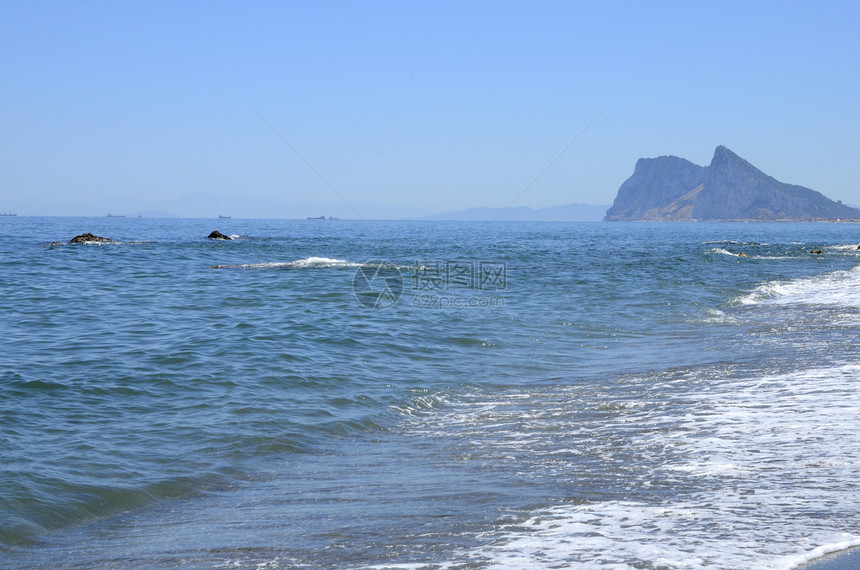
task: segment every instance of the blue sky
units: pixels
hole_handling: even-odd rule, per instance
[[[370,209],[375,204],[404,215],[486,206],[507,206],[585,126],[600,117],[515,204],[540,208],[572,203],[610,204],[638,158],[673,154],[707,165],[716,146],[723,144],[779,180],[809,187],[849,203],[860,204],[860,105],[860,4],[853,2],[554,2],[71,2],[5,2],[0,27],[0,209],[35,215],[99,215],[157,209],[207,217],[211,196],[239,196],[267,216],[266,204],[309,202],[325,206],[341,203],[338,196],[260,117],[261,113],[346,199]]]

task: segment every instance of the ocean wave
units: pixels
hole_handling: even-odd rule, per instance
[[[770,260],[781,259],[789,259],[785,256],[773,256],[749,254],[745,252],[733,252],[723,248],[713,248],[708,252],[716,254],[742,258],[757,259],[766,259]]]
[[[382,260],[375,260],[363,262],[359,262],[333,258],[312,256],[310,257],[289,262],[266,262],[242,264],[230,264],[210,266],[210,269],[297,269],[320,268],[353,268],[364,267],[387,266],[402,271],[419,271],[427,269],[425,266],[416,264],[397,264]]]
[[[358,267],[365,264],[339,259],[313,256],[307,258],[289,262],[267,262],[243,264],[223,265],[219,265],[211,266],[210,269],[298,269],[309,268]]]
[[[860,397],[853,387],[860,376],[860,364],[843,364],[772,375],[731,377],[721,368],[629,378],[651,391],[684,400],[684,414],[671,405],[642,399],[634,385],[625,395],[607,393],[599,406],[583,409],[582,387],[551,389],[547,393],[487,395],[425,415],[411,426],[437,440],[455,434],[465,447],[461,452],[475,461],[503,460],[524,466],[519,475],[533,482],[544,478],[586,489],[588,477],[600,477],[604,490],[506,517],[480,536],[484,545],[455,553],[449,565],[490,561],[493,568],[708,568],[791,569],[829,553],[860,545],[860,538],[821,518],[828,509],[849,512],[856,501],[855,477],[843,478],[845,473],[856,473],[856,418]],[[601,467],[583,468],[583,457],[626,471],[623,489],[612,489],[617,472]],[[698,386],[695,400],[686,398],[691,384]]]
[[[310,257],[292,262],[291,267],[296,268],[313,268],[320,267],[324,268],[333,267],[357,267],[361,265],[361,263],[338,259],[322,257]]]
[[[841,244],[837,245],[834,245],[823,248],[829,250],[842,251],[849,251],[853,252],[860,253],[860,245],[854,244]]]
[[[746,254],[744,254],[732,252],[723,248],[714,248],[709,251],[712,253],[737,257],[741,256],[746,257],[750,257]]]
[[[644,567],[648,560],[657,567],[695,569],[739,567],[759,570],[794,569],[829,554],[860,546],[860,537],[842,532],[827,533],[825,543],[802,553],[758,557],[747,554],[756,550],[755,540],[751,538],[736,545],[737,551],[729,550],[724,540],[697,537],[691,541],[660,539],[660,533],[684,535],[701,524],[703,518],[702,507],[693,501],[663,506],[658,506],[628,501],[609,501],[595,504],[564,507],[551,507],[537,512],[527,520],[513,525],[510,531],[494,541],[498,544],[481,550],[477,558],[490,557],[495,568],[536,568],[553,567],[586,568],[603,567],[629,569]],[[640,565],[632,565],[630,561],[637,561]]]
[[[701,242],[705,245],[743,245],[766,246],[771,244],[748,241],[722,240],[715,240],[713,241],[709,241]]]
[[[785,567],[790,568],[800,568],[825,556],[838,553],[852,549],[860,546],[860,538],[854,537],[846,534],[847,540],[839,540],[826,544],[820,546],[806,553],[799,555],[786,557],[784,560]]]
[[[739,305],[770,304],[787,305],[794,304],[844,306],[849,307],[860,307],[860,266],[849,270],[841,270],[811,277],[772,281],[758,286],[750,293],[735,300],[732,304]]]
[[[397,405],[393,406],[394,410],[405,416],[418,416],[424,413],[443,407],[452,403],[451,394],[439,393],[420,395],[402,405]]]

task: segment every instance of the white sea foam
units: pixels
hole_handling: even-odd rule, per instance
[[[519,476],[534,482],[567,478],[579,482],[596,461],[604,466],[596,472],[611,482],[614,469],[623,469],[624,489],[615,500],[582,500],[535,509],[517,523],[504,523],[484,536],[487,545],[454,555],[452,563],[473,563],[493,568],[549,568],[790,569],[828,553],[860,545],[860,535],[844,532],[846,515],[852,518],[860,498],[860,434],[855,426],[860,413],[860,364],[849,364],[768,376],[732,378],[717,369],[664,374],[632,381],[624,390],[594,394],[594,387],[559,387],[540,392],[483,396],[411,419],[413,428],[438,438],[454,433],[469,446],[463,455],[479,461],[512,461],[524,464]],[[589,496],[586,481],[576,484]]]
[[[729,256],[742,258],[775,260],[778,259],[789,259],[789,257],[783,256],[769,256],[752,254],[744,252],[735,252],[722,248],[714,248],[708,251],[716,254]]]
[[[771,244],[765,243],[754,242],[746,241],[724,240],[714,240],[710,241],[701,242],[705,245],[723,244],[732,245],[747,245],[766,246]]]
[[[300,260],[294,261],[289,265],[294,268],[315,268],[320,267],[324,268],[333,267],[357,267],[361,265],[360,263],[339,259],[322,257],[310,257]]]
[[[219,265],[211,267],[217,269],[297,269],[308,268],[357,267],[364,264],[340,259],[321,257],[309,257],[304,259],[288,262],[269,262],[229,265]]]
[[[839,245],[834,245],[825,247],[824,249],[839,251],[844,251],[855,252],[860,254],[860,245],[854,244],[843,244]]]
[[[543,510],[519,525],[517,529],[500,539],[498,545],[482,552],[492,568],[607,568],[615,570],[631,570],[647,567],[671,569],[711,569],[790,570],[826,555],[860,545],[860,538],[846,533],[834,532],[826,535],[827,543],[796,554],[769,556],[767,547],[756,534],[744,536],[747,530],[742,523],[737,529],[738,535],[734,544],[727,544],[725,539],[709,538],[704,531],[690,537],[690,528],[715,525],[697,503],[689,502],[657,507],[633,502],[615,501],[576,507],[556,507]]]
[[[843,540],[821,545],[808,552],[797,555],[789,556],[784,557],[781,561],[784,568],[796,568],[816,560],[824,556],[844,551],[860,546],[860,538],[854,537]],[[852,535],[845,534],[846,538]]]
[[[710,250],[712,253],[716,253],[718,254],[738,257],[739,253],[732,252],[723,248],[714,248]]]
[[[849,307],[860,307],[860,266],[849,270],[837,271],[811,277],[772,281],[759,286],[749,294],[737,299],[736,303],[741,305],[762,304],[780,304],[833,305]]]
[[[341,259],[312,256],[310,257],[289,262],[266,262],[242,264],[222,265],[211,266],[212,269],[296,269],[319,268],[355,268],[365,266],[371,267],[375,266],[388,265],[388,262],[378,260],[363,262],[358,262]],[[408,264],[410,265],[389,264],[391,267],[403,271],[417,270],[427,269],[423,266]]]

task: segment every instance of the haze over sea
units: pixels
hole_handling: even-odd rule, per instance
[[[860,362],[860,230],[856,224],[672,223],[513,223],[0,217],[0,567],[519,568],[661,568],[790,569],[822,553],[860,544],[858,430]],[[44,245],[85,232],[113,238],[110,244]],[[237,237],[231,242],[204,239],[213,229]]]

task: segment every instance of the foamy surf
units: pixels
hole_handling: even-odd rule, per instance
[[[754,257],[742,252],[733,252],[723,248],[714,248],[710,250],[711,253],[729,256],[738,257]]]
[[[389,266],[402,271],[418,271],[426,269],[426,266],[409,264],[391,264],[385,261],[375,260],[363,262],[358,262],[341,259],[313,256],[308,258],[287,262],[266,262],[243,264],[220,265],[210,266],[210,269],[296,269],[323,268],[353,268],[362,267]]]
[[[790,256],[784,256],[762,255],[740,251],[741,252],[735,252],[722,248],[714,248],[709,250],[710,253],[715,254],[741,258],[767,260],[777,260],[790,259]]]
[[[658,507],[631,502],[609,502],[572,508],[549,508],[517,525],[515,530],[497,541],[498,545],[481,552],[478,558],[490,559],[484,566],[491,568],[528,569],[553,568],[608,568],[614,570],[633,570],[645,567],[692,570],[744,568],[750,570],[794,570],[825,556],[860,546],[860,537],[838,532],[827,535],[826,543],[799,554],[768,556],[762,543],[752,536],[728,547],[724,541],[708,539],[705,533],[685,541],[659,535],[688,534],[688,528],[703,522],[698,503],[686,503]],[[737,532],[745,533],[740,524]],[[748,551],[742,556],[740,550]]]
[[[512,403],[510,394],[496,400],[492,394],[439,411],[431,425],[412,424],[439,439],[454,431],[468,443],[468,457],[482,461],[504,456],[516,464],[525,458],[530,470],[522,475],[526,479],[556,478],[588,479],[588,471],[579,457],[624,458],[627,484],[623,499],[574,502],[535,509],[521,519],[504,522],[482,537],[488,544],[454,556],[450,563],[469,563],[492,568],[633,568],[790,570],[833,552],[860,545],[860,536],[844,532],[820,515],[828,510],[849,511],[854,508],[853,482],[841,478],[858,470],[854,451],[860,442],[855,426],[860,406],[860,394],[854,387],[860,376],[860,365],[848,364],[759,377],[726,378],[720,369],[645,377],[610,407],[615,411],[592,419],[577,389],[570,388],[529,395],[521,405]],[[660,404],[631,399],[643,389],[661,395]],[[673,396],[685,401],[686,414],[667,403]],[[641,450],[643,455],[630,466],[630,449]],[[696,398],[689,398],[691,386],[696,386]],[[608,471],[607,488],[614,475]]]
[[[342,268],[359,267],[362,263],[352,262],[347,260],[322,257],[310,257],[290,262],[269,262],[242,264],[210,266],[210,269],[292,269],[317,268]]]
[[[832,543],[821,545],[806,553],[794,556],[789,556],[782,559],[786,569],[807,568],[809,564],[813,564],[826,556],[839,554],[860,547],[860,538],[856,537],[852,537],[846,533],[845,537],[851,537],[844,540],[838,540]]]
[[[854,252],[860,254],[860,245],[854,244],[842,244],[836,245],[828,246],[822,249],[830,250],[850,252]]]
[[[758,245],[766,246],[771,244],[766,243],[762,243],[751,241],[722,240],[703,241],[703,245],[716,245],[720,244],[731,245],[747,245],[760,246]]]
[[[733,304],[744,305],[764,304],[785,305],[822,305],[852,307],[860,307],[860,267],[852,269],[832,272],[810,277],[772,281],[758,286],[752,292],[737,299]]]

